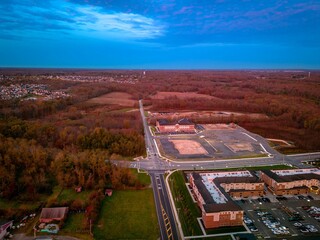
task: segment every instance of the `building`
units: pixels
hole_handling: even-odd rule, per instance
[[[0,219],[0,240],[5,239],[3,238],[7,235],[8,229],[12,227],[13,223],[13,221],[1,221]]]
[[[57,207],[53,208],[43,208],[40,215],[40,220],[39,218],[40,223],[49,223],[53,221],[61,221],[65,219],[68,212],[68,207]]]
[[[109,197],[111,197],[113,193],[113,190],[111,189],[106,189],[105,191],[105,195]]]
[[[158,132],[163,133],[172,133],[176,132],[187,133],[191,133],[195,132],[195,125],[193,122],[186,118],[184,118],[177,121],[170,121],[166,119],[158,119],[156,122],[156,126],[158,130]]]
[[[319,189],[320,183],[320,170],[316,168],[312,168],[308,169],[302,169],[280,170],[262,170],[260,178],[265,182],[268,188],[273,194],[277,195],[300,194],[305,194],[311,192],[318,193],[317,189]]]
[[[264,195],[264,183],[252,173],[248,171],[229,171],[225,172],[192,173],[189,179],[190,185],[193,190],[193,194],[202,213],[202,218],[205,228],[215,228],[225,226],[238,226],[243,224],[243,210],[233,201],[231,197],[261,196]]]

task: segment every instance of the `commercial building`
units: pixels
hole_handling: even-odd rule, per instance
[[[177,121],[170,121],[166,119],[158,119],[156,122],[156,126],[158,130],[158,132],[163,133],[177,133],[175,132],[190,133],[195,132],[195,124],[191,121],[188,119],[184,118]]]
[[[309,169],[302,169],[280,170],[262,170],[260,178],[265,182],[271,192],[276,195],[301,194],[305,194],[310,192],[319,193],[318,189],[320,185],[320,170],[316,168]]]
[[[233,201],[231,197],[264,196],[264,183],[252,173],[248,171],[229,171],[225,172],[220,172],[194,173],[190,174],[189,181],[193,190],[193,194],[202,213],[202,218],[205,228],[215,228],[225,226],[235,226],[242,225],[243,217],[243,210]]]

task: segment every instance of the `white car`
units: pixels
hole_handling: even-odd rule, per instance
[[[297,222],[293,224],[295,227],[299,227],[303,225],[301,224],[303,223]]]

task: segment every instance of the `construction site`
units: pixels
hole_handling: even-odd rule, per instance
[[[269,156],[265,149],[259,141],[250,135],[242,128],[235,124],[203,124],[199,125],[196,125],[194,133],[174,132],[168,132],[155,135],[156,142],[161,155],[170,159],[176,160],[180,159],[187,160],[189,159],[194,160],[226,159],[258,157]]]

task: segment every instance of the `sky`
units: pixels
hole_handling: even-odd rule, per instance
[[[320,69],[320,0],[303,1],[299,0],[145,0],[0,0],[0,67],[87,68],[122,69]]]

